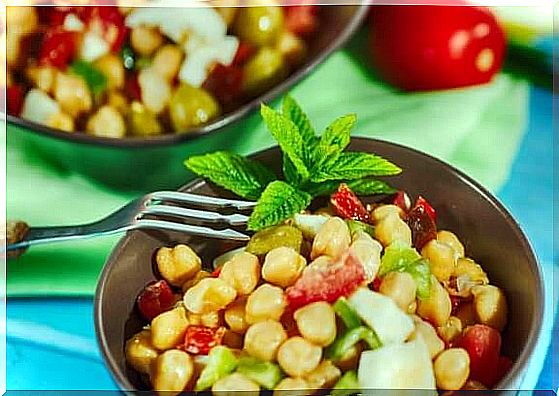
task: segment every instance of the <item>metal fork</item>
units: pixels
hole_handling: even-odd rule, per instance
[[[21,252],[31,246],[53,242],[87,238],[114,234],[137,229],[156,229],[183,232],[192,235],[213,238],[241,241],[247,241],[250,237],[231,228],[221,229],[215,229],[201,225],[185,224],[186,220],[195,220],[200,223],[221,224],[232,226],[241,226],[247,223],[248,216],[242,213],[222,214],[216,210],[233,209],[239,211],[245,211],[253,208],[256,203],[251,201],[233,200],[173,191],[161,191],[151,193],[132,201],[106,217],[98,221],[82,225],[45,227],[34,227],[28,228],[24,222],[17,223],[15,228],[8,227],[6,251],[9,257],[14,256],[16,251]],[[202,209],[193,209],[184,205],[193,205]],[[165,216],[165,220],[159,219],[155,216]]]

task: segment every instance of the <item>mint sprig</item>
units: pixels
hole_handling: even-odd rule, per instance
[[[344,152],[350,142],[351,131],[356,122],[356,116],[351,114],[340,117],[333,121],[319,137],[315,131],[308,117],[292,97],[286,96],[280,112],[262,104],[261,115],[269,131],[278,143],[283,154],[282,161],[283,181],[277,180],[274,174],[263,165],[235,154],[222,151],[214,153],[191,157],[185,161],[185,165],[193,172],[245,198],[259,200],[248,222],[248,229],[256,231],[282,222],[308,207],[314,197],[332,194],[343,181],[358,195],[387,194],[395,192],[388,184],[372,177],[396,175],[401,172],[400,168],[383,158],[374,154],[358,152]]]

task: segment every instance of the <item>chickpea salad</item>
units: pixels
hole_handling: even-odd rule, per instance
[[[459,237],[451,231],[437,228],[437,212],[423,196],[412,201],[406,192],[399,191],[373,177],[397,174],[401,170],[389,161],[371,153],[345,152],[356,116],[350,115],[338,118],[318,137],[308,119],[293,97],[286,97],[280,112],[263,105],[261,115],[283,151],[283,180],[278,180],[264,165],[226,151],[189,158],[185,164],[197,173],[245,198],[258,200],[247,227],[255,232],[246,246],[225,253],[205,264],[194,250],[185,244],[163,246],[153,253],[161,280],[148,284],[136,300],[137,311],[145,321],[145,327],[124,345],[127,364],[143,376],[151,388],[158,392],[209,391],[219,395],[234,391],[288,391],[311,395],[321,388],[342,396],[368,389],[422,389],[445,392],[493,388],[513,364],[501,351],[501,333],[507,324],[507,303],[504,291],[492,284],[483,268],[468,256]],[[309,209],[312,199],[326,195],[327,205]],[[380,195],[367,205],[359,196]]]
[[[307,58],[308,39],[316,32],[319,22],[319,6],[305,5],[282,7],[269,4],[255,7],[158,8],[154,1],[149,8],[131,8],[111,6],[59,7],[7,7],[7,109],[9,114],[67,132],[81,131],[96,136],[115,138],[155,136],[166,133],[184,133],[208,123],[276,85]]]

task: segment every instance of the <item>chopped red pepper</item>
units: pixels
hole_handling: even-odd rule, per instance
[[[289,308],[293,311],[312,302],[324,301],[331,303],[335,302],[339,298],[348,296],[366,281],[365,274],[362,264],[355,256],[350,253],[345,255],[336,263],[323,267],[319,267],[305,271],[295,284],[286,290],[286,296]]]
[[[24,96],[24,89],[20,85],[14,84],[8,86],[6,90],[6,105],[8,114],[16,116],[20,115],[23,106]]]
[[[229,104],[235,101],[238,97],[241,91],[243,72],[240,67],[232,66],[225,66],[219,63],[212,68],[212,69],[202,87],[214,95],[221,104]]]
[[[212,348],[222,343],[222,340],[226,331],[225,327],[212,328],[204,326],[192,325],[187,328],[185,336],[185,344],[180,348],[191,354],[198,355],[207,355]]]
[[[395,197],[393,201],[393,204],[399,207],[406,213],[410,210],[411,206],[411,202],[409,197],[405,191],[401,190],[397,192]]]
[[[154,282],[147,285],[137,299],[137,305],[140,312],[145,319],[150,321],[161,313],[170,309],[175,303],[177,299],[168,283],[164,280],[159,280],[161,281]]]
[[[78,43],[80,39],[80,35],[78,32],[66,31],[59,27],[55,27],[55,28],[48,30],[44,38],[41,46],[39,52],[38,60],[40,65],[50,65],[58,68],[63,69],[70,63],[77,53]]]
[[[222,270],[223,266],[220,266],[216,268],[211,274],[211,276],[216,278],[219,277],[220,274]]]
[[[330,201],[339,216],[348,219],[358,220],[366,223],[370,221],[370,216],[362,202],[360,200],[346,184],[342,183],[336,192],[332,194]]]
[[[414,206],[408,214],[407,219],[408,224],[412,232],[413,245],[419,250],[432,239],[436,239],[436,225],[435,223],[436,215],[435,211],[429,203],[423,198],[419,196]]]
[[[230,66],[241,66],[248,61],[248,60],[252,55],[255,51],[255,47],[250,44],[246,42],[240,42],[237,51],[233,60]]]
[[[470,379],[478,381],[490,388],[494,386],[499,379],[499,364],[501,344],[501,336],[498,331],[486,325],[477,324],[465,329],[464,333],[458,344],[468,352],[470,359]]]
[[[317,14],[319,9],[317,5],[296,5],[292,6],[286,7],[285,16],[285,25],[287,30],[299,36],[307,35],[314,32],[318,27],[318,19]]]

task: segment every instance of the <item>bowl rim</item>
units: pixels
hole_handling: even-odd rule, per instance
[[[239,121],[246,117],[262,103],[267,103],[272,101],[309,75],[314,69],[322,63],[347,42],[359,28],[366,17],[370,6],[368,0],[359,0],[354,4],[357,8],[355,13],[340,34],[315,56],[281,82],[263,94],[250,100],[233,111],[223,115],[206,125],[191,130],[186,133],[172,133],[149,138],[135,137],[113,138],[93,136],[84,132],[67,132],[8,114],[6,118],[9,123],[22,128],[32,133],[74,143],[117,148],[141,148],[162,147],[187,142],[212,133],[218,133],[225,130],[225,126]]]
[[[539,261],[529,240],[519,224],[500,200],[493,194],[474,179],[450,164],[419,150],[396,143],[380,139],[364,137],[352,137],[351,141],[371,141],[378,144],[402,150],[408,150],[423,157],[428,161],[432,161],[449,171],[491,202],[505,220],[513,233],[517,236],[529,258],[530,269],[534,274],[537,281],[537,290],[532,291],[536,294],[536,306],[534,312],[535,320],[532,322],[528,336],[528,341],[523,347],[519,357],[514,363],[507,375],[495,386],[494,390],[507,390],[514,389],[513,385],[520,385],[531,357],[541,338],[543,317],[545,307],[543,274]],[[119,369],[119,365],[111,354],[103,327],[101,305],[108,276],[116,265],[116,257],[125,249],[128,242],[130,233],[142,231],[130,231],[121,238],[107,259],[100,274],[95,292],[94,311],[94,321],[96,338],[105,363],[120,388],[126,393],[135,391],[134,387],[125,374]],[[180,190],[193,187],[207,182],[201,178],[196,178],[180,187]],[[252,153],[250,157],[265,155],[269,152],[277,150],[279,146],[275,146]]]

